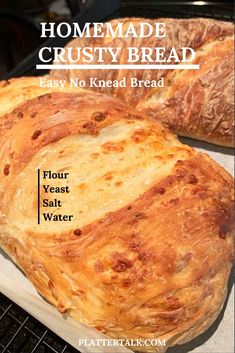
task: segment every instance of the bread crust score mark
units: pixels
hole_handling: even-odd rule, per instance
[[[233,179],[226,171],[206,155],[180,143],[175,136],[155,120],[125,107],[119,100],[96,93],[83,93],[73,94],[51,93],[28,101],[0,119],[0,167],[1,175],[0,198],[0,240],[1,246],[32,282],[39,293],[64,313],[114,338],[165,338],[168,346],[187,342],[207,329],[216,318],[225,300],[227,284],[233,257]],[[32,177],[40,159],[42,168],[54,160],[53,168],[66,172],[74,170],[78,181],[73,191],[78,200],[74,211],[80,211],[82,206],[78,198],[84,194],[90,199],[90,188],[101,188],[100,199],[109,189],[108,209],[91,199],[95,213],[83,212],[76,220],[76,224],[62,226],[34,227],[34,215],[36,211],[35,196],[32,192],[34,182]],[[146,352],[164,352],[167,347],[141,347]],[[120,205],[111,203],[116,192],[125,201]],[[125,189],[131,175],[133,179],[133,186],[138,185],[139,195],[129,186]],[[109,156],[118,163],[106,167],[103,163],[109,161]],[[29,214],[25,215],[24,202],[28,202]],[[84,167],[77,169],[78,155]],[[104,169],[104,175],[96,175],[96,170]],[[89,174],[93,179],[81,181]],[[81,154],[87,148],[86,156]],[[28,176],[27,184],[23,179]],[[23,187],[23,196],[19,195]]]
[[[157,38],[153,35],[148,38],[98,38],[77,38],[68,43],[67,47],[73,47],[75,52],[75,47],[121,47],[121,51],[118,57],[118,64],[127,64],[126,47],[162,47],[167,48],[166,52],[174,46],[179,49],[178,54],[180,58],[180,47],[192,47],[196,53],[196,58],[193,63],[202,65],[200,70],[173,71],[167,70],[51,70],[51,77],[64,79],[77,78],[85,80],[88,88],[90,77],[95,77],[99,80],[120,80],[125,77],[128,81],[132,76],[140,80],[158,80],[163,76],[165,81],[165,88],[139,87],[129,87],[123,88],[108,87],[98,88],[94,87],[90,89],[118,97],[129,105],[152,116],[157,120],[161,121],[179,135],[186,136],[228,147],[234,147],[234,79],[234,67],[233,56],[234,48],[233,39],[234,29],[231,23],[207,19],[172,19],[166,18],[156,20],[166,25],[166,38]],[[152,24],[155,20],[135,18],[125,18],[121,20],[126,28],[131,21],[137,27],[140,22],[146,22]],[[121,21],[119,19],[111,21],[113,29]],[[104,64],[110,64],[108,57],[104,59]],[[67,58],[66,64],[70,63]],[[99,62],[92,62],[93,65]]]

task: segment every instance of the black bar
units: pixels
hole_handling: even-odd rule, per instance
[[[40,224],[40,169],[38,169],[38,190],[37,188],[38,194],[38,224]]]

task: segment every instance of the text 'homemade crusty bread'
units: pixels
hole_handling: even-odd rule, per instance
[[[28,101],[0,119],[0,169],[1,173],[0,194],[0,245],[22,269],[41,295],[53,304],[63,313],[67,313],[81,322],[91,326],[114,338],[159,338],[166,339],[167,346],[183,343],[205,331],[216,318],[225,300],[232,259],[233,243],[232,233],[233,223],[232,207],[233,189],[233,178],[208,156],[180,143],[177,138],[160,124],[123,106],[118,100],[95,93],[84,93],[72,94],[52,93]],[[38,168],[55,172],[69,172],[70,197],[62,195],[63,212],[75,214],[72,222],[42,222],[37,226],[37,172]],[[164,352],[167,347],[141,347],[142,351]],[[55,180],[55,185],[64,186],[64,180]],[[41,188],[41,199],[46,196]]]
[[[51,70],[51,76],[57,78],[63,78],[67,79],[76,77],[84,80],[89,84],[90,77],[96,77],[101,80],[111,80],[135,77],[141,80],[158,80],[163,76],[165,88],[139,87],[115,88],[111,87],[97,88],[91,88],[110,95],[117,96],[130,105],[141,111],[145,111],[156,119],[161,121],[179,135],[191,137],[221,145],[230,147],[234,146],[234,30],[233,23],[224,22],[208,19],[169,19],[165,18],[155,20],[134,18],[111,20],[114,29],[118,23],[122,22],[127,29],[131,21],[136,27],[141,22],[146,22],[152,24],[157,21],[165,23],[166,29],[166,38],[157,38],[153,35],[147,38],[77,38],[68,43],[67,47],[73,47],[73,55],[76,59],[76,47],[121,47],[117,64],[127,64],[126,47],[137,47],[140,51],[140,47],[164,47],[169,54],[172,47],[177,48],[179,57],[181,47],[192,47],[196,52],[196,57],[191,64],[200,64],[199,70],[110,70]],[[104,64],[109,64],[110,58],[106,55]],[[67,59],[67,64],[73,64]],[[96,60],[93,64],[99,64]]]

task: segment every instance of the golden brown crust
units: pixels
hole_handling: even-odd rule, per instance
[[[0,128],[0,169],[1,173],[0,200],[0,245],[23,270],[39,292],[60,310],[114,338],[159,338],[166,339],[167,346],[183,343],[198,335],[211,325],[217,316],[225,299],[227,283],[233,257],[233,179],[225,170],[207,156],[179,143],[176,138],[160,125],[143,115],[129,110],[117,100],[98,94],[71,94],[54,93],[30,100],[2,118]],[[36,211],[36,204],[30,200],[35,184],[34,179],[36,164],[35,159],[40,153],[41,169],[46,163],[46,147],[48,151],[64,152],[62,161],[68,161],[65,170],[73,170],[79,162],[84,168],[75,172],[76,179],[83,175],[86,165],[81,163],[87,160],[89,177],[102,169],[109,168],[109,173],[105,170],[104,186],[100,195],[101,200],[122,163],[134,151],[141,151],[148,164],[143,164],[140,153],[128,159],[120,173],[119,185],[115,179],[116,194],[121,195],[121,183],[127,184],[127,192],[121,196],[126,201],[98,215],[97,199],[92,201],[97,213],[90,221],[82,221],[90,215],[82,214],[75,227],[67,226],[63,231],[59,228],[36,228],[29,217],[25,222],[24,207],[16,209],[20,192],[24,189],[31,219]],[[138,196],[128,196],[133,191],[131,185],[137,185],[136,176],[141,176],[152,162],[154,167],[148,171],[148,177],[155,176],[149,185],[145,176]],[[88,199],[92,193],[85,187],[92,187],[92,180],[74,190],[77,204],[74,211],[78,212],[80,200],[83,192]],[[136,160],[140,160],[133,175],[132,183],[128,184],[130,169]],[[102,164],[109,156],[118,162],[114,165]],[[74,152],[72,146],[80,141],[79,149],[75,148],[78,158],[70,159]],[[53,157],[56,167],[61,168],[60,156]],[[109,192],[110,199],[114,197],[114,183]],[[81,153],[84,145],[87,150],[84,160]],[[92,144],[98,153],[91,153],[89,149]],[[158,352],[164,352],[167,347],[158,347]],[[150,347],[144,347],[143,351],[155,351]],[[60,149],[69,145],[69,152]],[[98,175],[95,184],[100,182]],[[93,213],[90,206],[87,212]]]
[[[40,79],[44,79],[49,78],[46,76],[39,76],[35,77],[27,77],[13,78],[8,80],[4,80],[0,81],[0,117],[7,113],[9,113],[15,108],[22,103],[24,103],[28,100],[47,93],[61,91],[60,87],[43,87],[40,83]],[[65,84],[64,89],[63,87],[63,92],[78,92],[82,89],[72,87],[68,84]]]
[[[233,77],[234,73],[233,54],[233,37],[234,29],[231,23],[224,22],[207,19],[157,19],[166,24],[166,38],[157,38],[153,35],[148,38],[117,38],[111,41],[107,38],[78,38],[69,43],[67,47],[109,47],[121,47],[121,52],[118,58],[118,64],[126,64],[126,58],[124,52],[126,47],[166,47],[168,52],[172,47],[176,47],[180,56],[180,47],[190,47],[194,49],[198,58],[194,63],[200,62],[201,68],[196,73],[195,70],[181,72],[175,70],[173,74],[168,70],[80,70],[51,70],[51,77],[68,79],[72,77],[78,77],[84,80],[89,84],[89,77],[96,77],[103,80],[120,80],[125,77],[129,80],[132,76],[142,80],[158,80],[164,76],[166,89],[161,88],[141,87],[113,88],[91,88],[94,90],[118,97],[132,106],[144,111],[167,124],[173,131],[180,135],[187,136],[230,147],[234,146],[234,126],[233,115],[234,107],[233,94],[234,86]],[[127,18],[112,21],[114,28],[121,20],[127,28],[130,21],[136,25],[140,22],[154,23],[151,19]],[[105,63],[109,63],[109,57],[105,56]],[[177,89],[179,83],[182,89]]]
[[[153,93],[145,102],[140,102],[138,108],[150,115],[156,116],[156,110],[159,118],[165,125],[169,127],[177,134],[202,140],[229,147],[234,147],[234,94],[233,90],[234,82],[234,74],[233,70],[234,60],[234,49],[232,37],[226,37],[206,45],[197,52],[197,59],[193,62],[200,65],[200,70],[197,72],[188,70],[181,73],[168,73],[166,76],[166,88],[161,91],[156,98]]]

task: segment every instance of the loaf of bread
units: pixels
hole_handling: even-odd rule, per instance
[[[166,340],[166,347],[131,347],[136,350],[163,353],[170,346],[187,342],[204,331],[214,322],[224,303],[233,256],[233,179],[226,171],[206,155],[180,143],[174,135],[152,118],[128,108],[116,99],[97,93],[51,93],[29,100],[0,119],[0,245],[23,271],[41,295],[59,310],[113,338],[136,339],[158,338]],[[51,221],[46,220],[44,215],[48,210],[43,203],[45,199],[53,203]],[[40,222],[38,226],[38,169],[41,178],[40,197]],[[61,221],[59,215],[71,215],[70,220]],[[62,205],[55,207],[55,197],[61,199]],[[59,193],[48,193],[48,185]],[[68,193],[61,192],[67,187]]]
[[[64,84],[63,88],[53,86],[51,87],[41,87],[40,81],[42,78],[46,80],[47,76],[42,77],[38,76],[39,77],[25,77],[15,78],[8,80],[4,80],[0,81],[0,117],[5,114],[9,113],[20,104],[25,102],[30,99],[34,98],[47,93],[59,91],[68,92],[78,92],[82,89],[75,87],[73,87],[68,84]],[[86,92],[86,90],[83,91]]]
[[[136,109],[146,112],[172,129],[175,133],[220,145],[231,147],[234,145],[234,122],[233,118],[234,106],[234,27],[232,23],[206,19],[159,19],[156,21],[166,23],[166,38],[157,38],[153,35],[147,38],[116,38],[112,40],[108,37],[96,38],[77,38],[68,43],[67,47],[73,47],[73,58],[76,58],[76,47],[107,47],[122,48],[118,57],[118,64],[127,64],[126,47],[137,47],[140,51],[140,47],[164,47],[168,53],[173,46],[178,50],[178,56],[181,57],[181,47],[192,47],[196,53],[196,57],[192,63],[201,65],[199,70],[128,70],[124,69],[116,70],[51,70],[51,76],[55,78],[62,78],[67,79],[76,77],[85,80],[88,86],[90,77],[95,77],[99,80],[121,80],[124,76],[127,80],[127,88],[117,87],[93,87],[92,89],[111,95],[117,96]],[[128,81],[132,76],[140,80],[159,80],[164,77],[164,87],[131,87]],[[132,22],[136,28],[141,21],[152,24],[157,20],[131,18],[111,20],[114,30],[119,22],[124,23],[124,32]],[[110,59],[106,54],[104,64],[109,64]],[[67,57],[66,64],[72,64]],[[99,64],[96,59],[92,64]],[[106,33],[105,26],[102,33]]]

